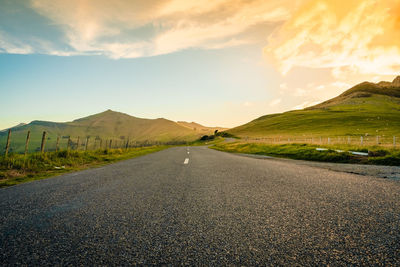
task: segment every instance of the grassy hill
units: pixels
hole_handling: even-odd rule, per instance
[[[361,83],[346,91],[337,97],[329,100],[317,105],[303,110],[291,111],[279,114],[266,115],[241,126],[226,131],[240,137],[286,137],[319,136],[326,137],[343,136],[378,135],[384,137],[390,137],[394,135],[400,136],[400,76],[392,82],[381,82],[376,84],[367,82]]]
[[[122,113],[108,110],[104,112],[69,122],[62,123],[43,121],[34,121],[28,124],[16,126],[12,128],[12,138],[11,147],[13,152],[22,152],[24,149],[27,131],[31,131],[30,151],[37,151],[40,147],[41,138],[43,130],[47,132],[47,141],[46,148],[50,149],[54,149],[57,136],[61,136],[60,146],[65,148],[69,135],[75,141],[79,135],[82,146],[85,138],[89,135],[93,145],[96,138],[117,140],[121,142],[128,139],[132,141],[142,142],[146,141],[153,142],[192,141],[200,137],[202,133],[172,121],[163,118],[155,119],[144,119],[135,117]],[[7,131],[0,131],[0,147],[4,149],[7,135]],[[209,133],[214,132],[210,128]]]
[[[180,125],[195,131],[199,133],[204,135],[212,133],[216,130],[220,131],[224,131],[228,129],[229,128],[215,127],[207,127],[197,123],[193,122],[178,121],[177,123]]]

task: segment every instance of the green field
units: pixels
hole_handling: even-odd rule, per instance
[[[122,160],[136,157],[155,152],[168,148],[170,146],[153,146],[149,147],[122,149],[112,149],[88,151],[68,151],[64,150],[57,152],[48,152],[43,154],[37,153],[33,153],[26,156],[18,154],[13,154],[7,157],[0,156],[0,187],[10,186],[25,182],[37,180],[61,174],[68,172],[75,171],[98,166]]]
[[[228,130],[227,132],[240,137],[248,137],[252,138],[269,137],[293,138],[300,137],[314,137],[359,136],[379,136],[384,140],[391,141],[393,136],[400,136],[400,87],[381,87],[377,85],[369,83],[364,83],[352,88],[336,98],[327,101],[323,103],[307,109],[263,116],[248,123],[238,127]]]

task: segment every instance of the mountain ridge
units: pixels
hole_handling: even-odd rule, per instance
[[[176,122],[164,118],[148,119],[135,117],[125,113],[107,110],[106,111],[80,118],[74,120],[69,122],[56,122],[36,120],[22,126],[11,128],[12,132],[12,142],[16,147],[13,151],[21,151],[23,148],[27,132],[31,130],[31,143],[33,148],[37,149],[41,140],[42,131],[46,131],[51,144],[60,136],[66,138],[71,137],[72,139],[89,137],[96,139],[102,139],[127,140],[139,142],[179,142],[192,141],[196,140],[205,134],[211,134],[215,129],[202,126],[203,128],[209,130],[200,132],[182,125]],[[0,132],[0,147],[5,144],[7,132]]]
[[[349,98],[359,98],[368,97],[372,94],[381,95],[385,95],[400,98],[400,76],[398,76],[391,82],[383,81],[376,83],[367,82],[367,81],[358,84],[347,90],[338,96],[328,100],[316,105],[306,108],[307,109],[312,109],[326,107],[330,105]]]

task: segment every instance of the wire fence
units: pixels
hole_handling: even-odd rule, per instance
[[[11,128],[7,134],[5,139],[0,143],[4,148],[4,155],[6,156],[11,153],[25,154],[37,152],[45,153],[46,152],[66,150],[85,151],[104,149],[125,149],[141,147],[145,147],[159,145],[182,145],[187,143],[186,141],[178,140],[161,142],[163,141],[143,140],[134,140],[128,137],[122,136],[115,138],[103,138],[99,136],[77,136],[65,135],[49,134],[45,131],[43,131],[40,138],[36,135],[33,139],[30,131],[27,131],[25,136],[21,136],[21,133],[13,139]]]
[[[399,148],[399,140],[398,136],[338,136],[328,137],[324,136],[308,137],[286,137],[288,136],[282,137],[261,137],[257,138],[251,137],[247,137],[243,138],[244,141],[249,142],[258,142],[272,144],[283,144],[300,143],[304,144],[327,145],[341,145],[364,146],[380,146],[388,148]]]

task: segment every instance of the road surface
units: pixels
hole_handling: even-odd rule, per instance
[[[94,169],[68,174],[58,177],[20,185],[0,190],[0,262],[4,265],[113,265],[152,264],[227,265],[352,265],[379,265],[400,264],[400,182],[384,179],[338,172],[281,161],[249,158],[212,150],[205,147],[177,147],[141,157]]]

